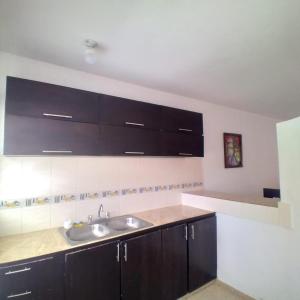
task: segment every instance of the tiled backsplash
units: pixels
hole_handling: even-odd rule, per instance
[[[200,158],[176,158],[98,157],[0,157],[0,236],[27,232],[61,226],[64,220],[69,218],[73,220],[85,220],[89,214],[96,214],[100,203],[113,215],[123,214],[172,205],[180,204],[180,192],[184,189],[198,189],[202,181],[202,167]]]
[[[127,188],[119,190],[116,189],[104,191],[90,193],[70,194],[63,194],[52,196],[35,197],[31,198],[15,200],[4,200],[0,201],[0,209],[7,209],[38,206],[50,204],[65,203],[78,200],[80,201],[87,200],[107,198],[119,196],[123,196],[135,194],[140,194],[152,192],[173,191],[177,190],[197,188],[202,186],[202,182],[194,182],[190,183],[170,184],[153,186],[134,188]]]

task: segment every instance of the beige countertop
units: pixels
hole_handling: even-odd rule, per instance
[[[74,246],[73,246],[66,242],[61,233],[60,233],[57,228],[23,234],[9,236],[0,238],[0,264],[3,264],[20,260],[33,258],[36,257],[55,253],[71,249],[85,245],[96,243],[100,241],[108,240],[118,237],[116,236],[104,238],[95,241],[89,242]],[[146,211],[133,214],[135,216],[143,219],[153,224],[152,228],[172,223],[183,220],[207,215],[213,213],[213,212],[187,206],[177,205],[179,206],[174,206],[151,210]],[[131,231],[130,233],[126,233],[118,236],[123,236],[134,233]],[[141,229],[136,231],[142,231],[146,229]]]
[[[281,199],[273,198],[266,198],[253,196],[243,195],[234,194],[219,192],[202,190],[198,191],[186,192],[183,194],[187,194],[201,196],[219,199],[232,201],[241,202],[257,205],[259,205],[271,207],[278,207],[278,201]]]

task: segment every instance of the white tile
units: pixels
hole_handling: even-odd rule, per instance
[[[21,158],[17,157],[1,157],[0,160],[1,165],[0,166],[0,198],[4,200],[7,199],[19,199],[23,197],[24,193],[23,189],[24,185],[23,184],[22,167]]]
[[[0,210],[0,236],[4,236],[8,235],[17,234],[21,233],[21,208],[16,208],[14,209],[4,209]]]
[[[23,233],[28,232],[41,230],[45,229],[50,228],[50,205],[40,205],[42,206],[26,207],[22,208],[22,231]]]
[[[23,197],[34,197],[46,195],[50,195],[50,186],[51,166],[51,162],[50,158],[44,157],[33,157],[35,158],[27,157],[22,157],[22,169]]]
[[[71,220],[75,220],[76,216],[75,211],[76,204],[75,200],[70,202],[65,202],[61,203],[53,204],[50,205],[50,209],[51,227],[59,227],[63,226],[64,221],[69,219]]]
[[[93,199],[80,201],[76,201],[76,205],[75,207],[76,213],[75,213],[77,222],[78,221],[86,221],[88,216],[91,215],[95,218],[97,218],[98,213],[98,209],[102,203],[104,211],[108,211],[112,217],[120,214],[119,204],[120,202],[119,197],[109,197],[111,198]]]
[[[51,159],[51,193],[52,195],[64,193],[75,193],[80,192],[81,186],[84,181],[84,174],[79,172],[77,163],[76,158],[72,157],[67,158],[55,157]],[[76,182],[80,184],[78,187],[76,184]],[[80,179],[83,181],[80,183]]]

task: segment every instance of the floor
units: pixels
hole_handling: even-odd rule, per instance
[[[251,300],[252,298],[244,295],[233,289],[217,281],[216,281],[212,283],[190,294],[189,294],[179,300]]]

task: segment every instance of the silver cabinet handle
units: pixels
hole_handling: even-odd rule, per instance
[[[188,153],[178,153],[178,155],[183,156],[191,156],[194,154]]]
[[[118,263],[120,260],[120,245],[118,242],[117,247],[117,256],[116,257]]]
[[[191,129],[181,128],[177,129],[180,131],[190,132],[194,131]]]
[[[72,151],[70,150],[42,150],[43,153],[72,153]]]
[[[124,246],[124,261],[127,262],[127,243],[125,243]]]
[[[146,153],[142,152],[137,152],[131,151],[127,151],[123,153],[127,154],[138,155],[143,155]]]
[[[16,294],[14,294],[7,296],[7,299],[15,298],[23,296],[29,295],[33,292],[29,291],[25,291],[27,292]]]
[[[188,240],[188,228],[186,224],[185,227],[185,240]]]
[[[191,225],[191,237],[193,241],[195,238],[195,234],[194,225]]]
[[[70,115],[53,114],[49,113],[43,113],[43,116],[52,117],[64,118],[68,119],[72,119],[74,117]]]
[[[144,125],[145,124],[141,123],[127,122],[126,120],[125,124],[128,125],[132,125],[137,126],[144,127]]]
[[[23,272],[29,271],[32,269],[30,268],[25,267],[24,269],[17,270],[13,271],[9,271],[4,274],[6,275],[10,275]]]

